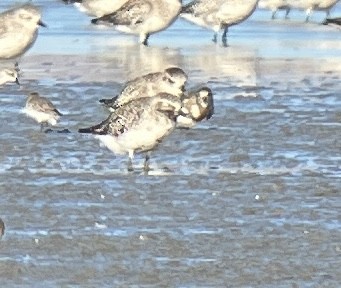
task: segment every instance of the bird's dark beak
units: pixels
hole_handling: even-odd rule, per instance
[[[185,86],[186,85],[182,85],[181,87],[181,91],[184,92],[186,91]]]
[[[20,83],[18,78],[17,77],[15,83],[20,86]]]
[[[209,119],[213,116],[214,112],[214,107],[213,104],[211,108],[210,108],[206,117],[207,121]]]
[[[38,25],[43,27],[47,28],[47,25],[43,22],[40,20],[38,21]]]

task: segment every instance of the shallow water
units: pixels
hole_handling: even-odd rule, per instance
[[[11,85],[0,88],[1,153],[0,158],[0,216],[6,224],[6,234],[0,242],[0,269],[1,287],[262,287],[340,287],[341,245],[340,196],[341,180],[341,46],[339,30],[318,25],[323,13],[315,13],[312,23],[304,24],[304,14],[295,11],[290,21],[279,20],[269,21],[270,13],[258,10],[247,22],[230,29],[229,48],[210,43],[211,33],[179,20],[170,29],[150,38],[150,47],[139,47],[135,38],[88,25],[88,18],[58,1],[38,1],[42,6],[49,29],[42,29],[36,44],[20,61],[22,87]],[[133,174],[126,171],[126,157],[117,157],[99,145],[98,140],[76,133],[77,129],[103,120],[108,112],[96,102],[101,98],[115,95],[125,81],[141,74],[161,69],[171,65],[179,65],[189,74],[189,88],[206,84],[214,90],[215,116],[191,130],[177,130],[152,154],[151,163],[152,170],[147,176],[142,173],[143,156],[137,155],[135,162],[136,170]],[[72,130],[69,134],[41,134],[37,124],[20,113],[27,93],[34,90],[46,96],[65,114],[58,128]],[[9,1],[2,1],[0,7],[4,8]],[[332,14],[340,13],[340,6]]]

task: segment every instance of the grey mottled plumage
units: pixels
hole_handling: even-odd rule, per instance
[[[134,79],[126,83],[124,87],[119,95],[111,99],[101,99],[100,102],[108,106],[111,111],[124,104],[136,99],[143,97],[151,97],[156,95],[162,92],[168,93],[176,96],[181,97],[185,89],[184,87],[188,77],[185,72],[181,69],[177,67],[170,67],[161,72],[150,73]]]
[[[165,93],[161,93],[153,97],[146,97],[137,99],[129,102],[122,106],[117,108],[108,118],[99,124],[88,128],[79,129],[79,133],[88,133],[95,134],[98,139],[110,150],[116,154],[124,154],[128,152],[129,158],[128,170],[132,170],[132,160],[135,152],[147,152],[152,150],[167,136],[174,130],[176,118],[181,108],[181,102],[179,97]],[[147,153],[144,169],[149,170],[148,166],[149,154]]]

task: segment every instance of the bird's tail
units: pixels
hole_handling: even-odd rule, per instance
[[[63,116],[63,114],[56,109],[52,110],[59,116]]]
[[[90,127],[86,128],[82,128],[78,129],[79,134],[80,133],[95,134],[99,135],[103,135],[107,134],[108,130],[108,126],[106,124],[106,120],[103,121],[103,122],[97,125]]]
[[[77,131],[80,133],[88,133],[92,134],[93,132],[93,127],[88,127],[90,128],[81,128]]]
[[[110,99],[100,99],[99,102],[107,106],[112,106],[116,101],[118,97],[119,96],[116,96]]]

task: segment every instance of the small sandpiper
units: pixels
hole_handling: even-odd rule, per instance
[[[57,110],[50,100],[46,98],[41,96],[36,92],[33,92],[28,95],[25,108],[21,111],[28,116],[32,118],[41,124],[41,130],[42,132],[45,126],[49,125],[55,126],[60,118],[63,114]]]

